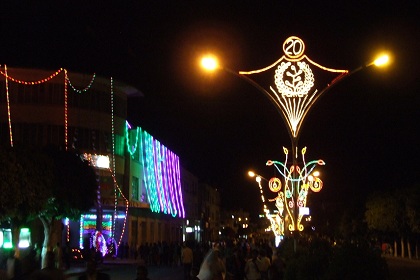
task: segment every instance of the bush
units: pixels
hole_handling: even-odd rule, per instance
[[[369,279],[373,280],[378,279],[378,280],[389,279],[388,268],[385,259],[382,258],[380,254],[372,248],[366,245],[354,244],[344,244],[334,250],[333,256],[327,272],[324,279],[328,280],[339,279]]]
[[[320,239],[316,239],[306,242],[299,241],[295,253],[294,250],[294,241],[290,239],[286,239],[280,245],[278,249],[278,254],[285,262],[284,279],[291,280],[296,280],[319,279],[323,280],[348,279],[355,279],[359,280],[368,279],[373,280],[378,279],[389,279],[388,269],[386,262],[377,251],[367,245],[346,243],[340,246],[332,247],[330,243],[325,240]]]

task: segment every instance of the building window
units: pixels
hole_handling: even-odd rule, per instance
[[[125,149],[124,141],[125,141],[124,137],[119,135],[115,134],[115,154],[120,156],[124,156],[124,147]]]
[[[132,176],[131,189],[131,199],[138,200],[139,200],[139,178]]]

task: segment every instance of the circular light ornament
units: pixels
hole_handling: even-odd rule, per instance
[[[289,61],[287,62],[282,62],[275,71],[275,83],[279,92],[284,96],[289,97],[297,97],[301,98],[309,94],[308,93],[314,85],[314,76],[312,71],[307,63],[302,61],[294,62]]]
[[[272,192],[276,192],[280,191],[282,185],[280,179],[276,177],[274,177],[269,180],[269,188]]]
[[[323,183],[321,179],[317,177],[316,177],[312,183],[311,182],[310,187],[313,192],[317,192],[321,191],[322,187],[323,187]]]
[[[283,50],[285,54],[288,58],[294,59],[298,58],[304,54],[305,46],[304,41],[299,38],[295,36],[290,36],[284,41],[283,46]]]

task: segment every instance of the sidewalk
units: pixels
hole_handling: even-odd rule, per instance
[[[110,269],[103,266],[112,265],[134,265],[138,264],[141,260],[127,259],[121,259],[117,258],[113,259],[109,258],[111,259],[104,259],[103,263],[98,265],[98,270],[105,271],[109,270]],[[77,276],[79,276],[85,272],[86,268],[86,264],[83,260],[82,262],[76,263],[72,263],[71,267],[67,270],[65,271],[65,275],[69,278]]]
[[[126,280],[132,280],[135,276],[136,267],[140,260],[128,259],[108,259],[104,260],[103,264],[98,265],[98,269],[110,275],[111,279]],[[183,266],[165,266],[147,265],[148,270],[149,274],[149,279],[160,280],[183,280]],[[73,264],[73,265],[70,269],[65,272],[68,280],[77,280],[79,276],[85,272],[86,268],[84,262]]]

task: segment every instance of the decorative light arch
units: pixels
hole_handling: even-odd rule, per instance
[[[257,74],[275,68],[274,75],[274,85],[269,85],[269,91],[258,85],[252,80],[247,80],[264,92],[282,114],[289,129],[292,138],[298,138],[301,126],[305,116],[311,107],[317,99],[325,90],[319,90],[315,88],[315,77],[311,65],[325,71],[338,74],[331,84],[348,74],[349,70],[344,70],[329,68],[323,66],[311,60],[304,54],[305,48],[304,41],[294,35],[285,40],[283,44],[284,55],[279,59],[270,65],[261,69],[249,71],[239,71],[239,75],[244,75],[248,79],[247,75]]]

